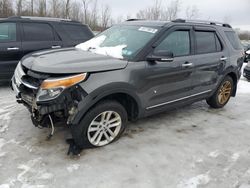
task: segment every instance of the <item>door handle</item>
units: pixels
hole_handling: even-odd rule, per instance
[[[50,48],[55,49],[61,48],[62,47],[58,45],[54,45]]]
[[[182,63],[182,67],[186,68],[189,67],[193,66],[193,63],[189,63],[187,62],[183,64]]]
[[[220,58],[220,61],[225,61],[229,58],[223,56],[223,57]]]
[[[9,51],[19,50],[19,48],[17,47],[10,47],[6,49]]]

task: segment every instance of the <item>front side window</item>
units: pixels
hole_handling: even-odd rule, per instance
[[[215,32],[213,31],[195,31],[196,41],[196,53],[198,54],[213,53],[218,52],[222,50],[222,46]]]
[[[39,23],[23,23],[24,37],[24,41],[53,41],[54,39],[54,35],[53,30],[49,24]]]
[[[0,42],[12,42],[16,41],[17,36],[16,27],[16,23],[0,23]]]
[[[174,57],[181,56],[189,55],[190,53],[190,38],[189,31],[174,31],[174,32],[170,34],[161,42],[159,46],[156,47],[155,52],[164,51],[172,52],[174,55]]]
[[[119,26],[114,26],[107,30],[101,33],[92,39],[84,43],[77,45],[76,48],[86,51],[90,51],[93,53],[105,55],[110,56],[121,59],[131,59],[135,57],[140,50],[144,48],[147,43],[155,36],[158,31],[158,28],[148,27],[135,26],[121,25],[117,25]]]

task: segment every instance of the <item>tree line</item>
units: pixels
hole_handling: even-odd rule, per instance
[[[69,19],[75,20],[84,23],[88,24],[91,28],[95,30],[99,30],[107,28],[112,23],[111,14],[111,10],[109,5],[99,5],[97,0],[13,0],[0,0],[0,18],[4,18],[12,16],[30,16],[49,17],[53,17]]]
[[[243,31],[239,33],[239,36],[240,40],[249,40],[250,42],[250,32],[248,31]]]
[[[110,5],[104,4],[100,4],[99,0],[0,0],[0,18],[4,18],[15,15],[18,16],[34,16],[49,17],[68,18],[88,24],[93,30],[101,30],[106,28],[110,26],[111,24],[123,21],[132,17],[129,15],[123,16],[113,19],[111,10]],[[181,0],[171,0],[167,1],[159,0],[152,0],[152,5],[143,9],[139,10],[136,15],[136,18],[140,19],[161,20],[169,20],[176,19],[182,8],[181,4]],[[194,6],[185,7],[186,18],[189,19],[197,18],[199,14],[199,10]]]

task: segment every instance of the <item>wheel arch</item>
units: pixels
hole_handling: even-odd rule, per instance
[[[121,86],[125,86],[122,84],[111,84],[98,89],[97,90],[92,92],[88,95],[86,99],[83,99],[83,104],[80,104],[78,108],[78,112],[72,122],[73,125],[79,123],[86,113],[96,105],[101,102],[105,100],[113,100],[119,102],[125,109],[127,111],[129,120],[132,121],[137,119],[142,116],[142,109],[141,105],[142,105],[141,101],[135,92],[135,89],[130,86],[123,87]]]
[[[237,85],[238,81],[236,73],[232,72],[230,72],[226,75],[229,76],[232,78],[234,86],[233,85],[233,89],[232,96],[234,96],[235,98],[237,90]]]

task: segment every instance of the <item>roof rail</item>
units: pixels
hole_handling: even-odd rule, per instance
[[[26,16],[13,16],[8,18],[9,19],[27,19],[34,20],[49,21],[72,21],[74,20],[68,19],[59,18],[45,17],[40,17]]]
[[[203,20],[191,20],[179,19],[175,19],[177,20],[172,20],[172,22],[179,23],[198,23],[210,25],[216,25],[224,27],[232,28],[231,25],[224,23],[217,22],[213,21]]]
[[[138,21],[143,20],[145,19],[139,19],[135,18],[131,19],[125,20],[129,22],[130,21]]]

